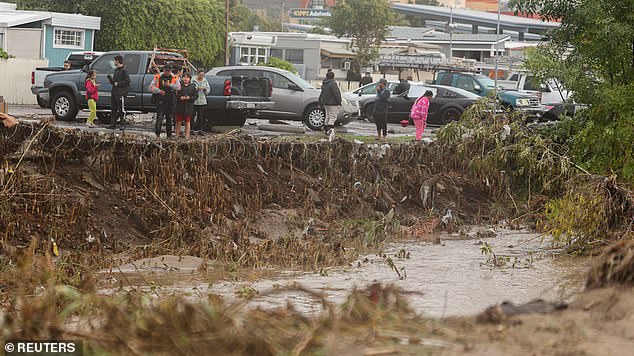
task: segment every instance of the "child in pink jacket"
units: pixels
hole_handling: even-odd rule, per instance
[[[426,127],[426,122],[429,108],[430,100],[433,96],[433,92],[428,90],[422,95],[424,96],[419,97],[413,105],[410,114],[410,118],[412,118],[416,128],[416,141],[421,141],[423,132]]]
[[[100,85],[96,81],[96,73],[94,70],[90,70],[87,76],[85,81],[86,95],[88,106],[90,110],[90,114],[86,122],[86,126],[91,127],[95,127],[94,122],[96,115],[96,105],[98,98],[98,89]]]

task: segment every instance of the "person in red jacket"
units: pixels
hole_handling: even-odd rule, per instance
[[[87,75],[85,82],[86,94],[87,103],[90,110],[90,114],[86,122],[86,126],[93,128],[95,127],[94,122],[96,115],[96,105],[98,98],[98,89],[100,84],[96,82],[96,74],[95,70],[90,70]]]

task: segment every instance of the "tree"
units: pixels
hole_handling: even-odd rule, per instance
[[[579,163],[596,172],[608,174],[614,173],[634,183],[634,129],[634,33],[634,13],[632,9],[632,0],[512,0],[511,4],[515,10],[531,14],[538,13],[545,19],[556,19],[561,21],[561,26],[552,31],[550,44],[537,49],[528,56],[527,67],[542,78],[559,78],[569,90],[573,90],[575,101],[589,105],[589,109],[579,113],[573,121],[568,122],[568,136],[563,139],[570,144]]]
[[[345,1],[339,1],[331,10],[332,15],[323,21],[322,26],[330,28],[332,34],[339,36],[353,37],[357,56],[354,63],[354,70],[358,73],[361,67],[369,65],[372,61],[378,57],[379,47],[388,33],[388,24],[393,23],[394,15],[387,1],[383,0],[347,0]]]
[[[246,6],[234,0],[230,7],[230,15],[231,31],[241,31],[245,32],[252,31],[256,25],[260,31],[281,31],[281,22],[273,21],[266,17],[258,15]]]
[[[189,50],[193,61],[208,67],[223,63],[225,39],[224,3],[219,0],[118,0],[114,2],[99,0],[13,0],[20,8],[75,13],[101,17],[101,30],[96,32],[94,48],[101,51],[122,50],[150,50],[155,47],[184,48]]]
[[[282,59],[275,57],[269,57],[268,61],[265,63],[261,63],[257,64],[260,66],[264,66],[282,69],[293,73],[298,74],[298,72],[294,65],[291,63]]]

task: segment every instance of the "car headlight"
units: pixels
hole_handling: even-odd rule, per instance
[[[526,107],[530,106],[530,102],[529,99],[518,99],[516,102],[516,106],[519,107]]]

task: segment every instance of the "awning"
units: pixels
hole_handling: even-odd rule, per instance
[[[333,48],[322,48],[321,50],[321,54],[329,58],[354,58],[358,55],[357,54],[351,51],[343,49]]]

